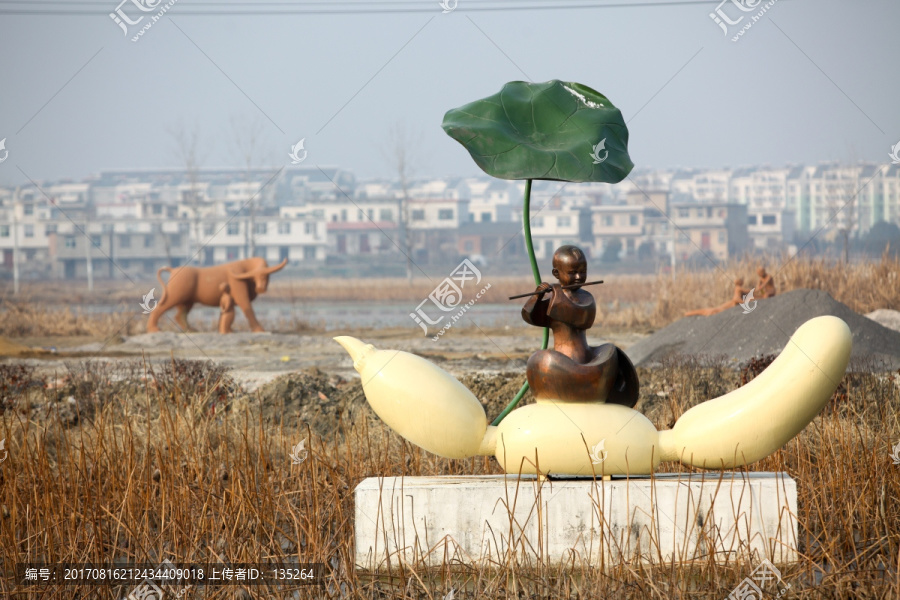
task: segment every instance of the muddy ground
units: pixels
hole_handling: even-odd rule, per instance
[[[25,363],[45,377],[64,377],[70,364],[88,360],[111,364],[136,360],[157,364],[173,359],[211,361],[227,369],[231,377],[250,392],[280,376],[311,368],[350,379],[357,377],[349,356],[332,338],[339,335],[352,335],[379,348],[404,350],[424,357],[458,377],[471,373],[519,371],[524,375],[525,362],[532,352],[541,346],[540,330],[523,326],[518,328],[450,330],[436,341],[405,328],[301,333],[235,333],[228,335],[206,332],[179,333],[166,331],[158,333],[105,339],[75,338],[26,338],[6,341],[13,349],[0,362]],[[602,339],[589,338],[592,344],[610,340],[625,349],[646,334],[619,332]]]
[[[208,397],[208,410],[246,410],[270,423],[306,423],[320,436],[330,437],[342,419],[375,418],[366,405],[359,379],[346,352],[332,339],[333,335],[355,335],[379,348],[404,350],[422,356],[453,374],[480,399],[490,420],[500,413],[525,382],[525,364],[531,353],[541,345],[539,330],[453,330],[437,341],[418,335],[410,336],[408,327],[403,331],[387,330],[300,334],[274,333],[238,333],[225,336],[210,332],[183,334],[167,332],[107,340],[34,338],[13,340],[20,354],[0,358],[0,402],[7,408],[30,413],[39,420],[58,412],[70,426],[90,418],[95,409],[115,397],[149,398],[157,394],[175,397],[200,388]],[[642,406],[663,401],[672,385],[663,383],[663,370],[641,370]],[[646,334],[624,332],[604,338],[626,348]],[[521,403],[534,401],[529,391]],[[605,341],[591,338],[590,343]]]
[[[174,397],[198,388],[207,396],[207,410],[246,410],[270,423],[305,424],[325,438],[339,430],[341,420],[373,419],[349,356],[332,338],[338,335],[352,335],[379,348],[403,350],[424,357],[453,374],[479,398],[490,420],[500,413],[525,382],[525,363],[532,352],[540,347],[540,329],[526,327],[453,328],[437,340],[406,328],[290,333],[236,333],[225,336],[209,332],[178,333],[169,332],[103,339],[77,338],[26,338],[0,341],[0,389],[0,407],[29,412],[38,418],[58,411],[70,425],[88,417],[110,397],[149,398],[159,393]],[[722,356],[719,364],[691,357],[671,358],[638,370],[641,388],[638,407],[660,427],[670,427],[676,415],[687,408],[682,401],[687,389],[691,398],[711,399],[739,387],[764,368],[772,358],[760,357],[739,364]],[[590,344],[610,341],[625,349],[640,348],[665,333],[664,329],[654,336],[628,331],[607,333],[605,338],[589,336]],[[529,392],[521,403],[534,401]]]
[[[313,433],[326,439],[340,434],[343,424],[367,420],[374,431],[383,427],[366,404],[359,378],[342,348],[328,337],[319,335],[255,334],[177,336],[165,333],[152,337],[138,336],[101,350],[95,342],[58,351],[56,355],[43,358],[6,358],[0,361],[0,406],[39,421],[51,421],[58,414],[65,425],[74,426],[91,420],[98,409],[122,398],[134,398],[134,405],[150,405],[159,397],[177,402],[183,397],[203,397],[202,411],[213,414],[223,411],[246,413],[269,424],[308,425]],[[401,349],[419,354],[453,373],[483,404],[489,420],[497,416],[525,383],[525,361],[541,340],[527,335],[460,335],[439,344],[423,338],[411,338],[380,332],[362,337],[378,347]],[[685,383],[709,399],[741,385],[741,372],[679,361],[651,369],[639,369],[641,392],[638,408],[661,425],[669,425],[675,415]],[[623,336],[613,340],[622,345],[636,336]],[[523,405],[534,401],[529,391],[522,399]]]

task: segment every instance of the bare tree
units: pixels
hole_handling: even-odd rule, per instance
[[[245,232],[245,251],[247,258],[256,254],[255,231],[256,210],[259,199],[250,188],[254,178],[254,168],[262,167],[267,157],[266,147],[271,147],[266,143],[265,125],[261,117],[257,116],[252,118],[241,116],[232,116],[230,122],[233,146],[235,151],[239,157],[245,173],[244,179],[247,191],[246,206],[247,217]]]
[[[195,123],[190,129],[180,121],[167,129],[174,143],[173,153],[178,161],[184,166],[189,188],[189,199],[192,212],[193,230],[189,236],[187,265],[195,259],[195,253],[200,247],[200,218],[199,168],[201,163],[205,158],[205,153],[202,157],[200,152],[201,138],[199,126]]]
[[[411,286],[413,276],[411,252],[412,248],[409,226],[409,191],[416,166],[416,157],[420,156],[421,136],[413,133],[409,132],[404,122],[396,122],[389,130],[385,142],[383,152],[387,161],[396,175],[401,188],[401,196],[398,203],[398,229],[401,247],[406,257],[406,274],[409,286]]]
[[[857,215],[858,195],[863,192],[858,187],[863,180],[861,176],[863,170],[861,165],[852,161],[847,166],[837,165],[826,174],[826,181],[824,187],[825,198],[828,214],[827,216],[831,223],[830,228],[841,241],[842,245],[842,256],[845,264],[849,264],[850,235],[857,229]]]

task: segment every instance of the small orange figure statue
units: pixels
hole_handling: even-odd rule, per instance
[[[684,313],[685,316],[710,316],[724,311],[735,306],[742,304],[746,295],[752,290],[743,289],[744,279],[739,277],[734,280],[734,293],[732,298],[728,301],[720,305],[713,307],[695,310]]]
[[[579,286],[586,283],[587,266],[584,253],[577,246],[565,245],[556,250],[553,257],[553,275],[560,283],[541,283],[522,309],[522,317],[528,324],[550,328],[553,333],[553,349],[541,350],[532,354],[527,363],[527,381],[536,398],[573,402],[608,402],[632,407],[638,402],[639,386],[636,371],[627,356],[611,342],[590,347],[585,333],[593,324],[596,314],[596,305],[592,295]]]
[[[227,283],[223,283],[219,286],[222,291],[219,305],[220,307],[220,316],[218,326],[218,332],[221,334],[227,334],[232,333],[231,327],[235,319],[234,300],[229,291],[229,287]]]
[[[757,273],[759,280],[756,288],[755,289],[759,294],[759,298],[769,298],[776,295],[776,290],[772,275],[768,274],[764,266],[759,266],[757,269]]]

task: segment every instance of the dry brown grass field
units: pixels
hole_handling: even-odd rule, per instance
[[[180,598],[374,598],[445,599],[452,589],[454,600],[475,598],[560,599],[616,598],[724,600],[762,557],[697,557],[681,563],[644,564],[635,560],[600,568],[578,563],[556,568],[517,558],[475,568],[451,561],[436,569],[401,563],[381,574],[356,571],[353,562],[353,489],[365,476],[498,474],[494,459],[446,460],[408,444],[380,423],[365,403],[359,383],[312,371],[283,376],[251,393],[238,386],[222,366],[178,359],[163,364],[121,359],[113,362],[71,362],[67,379],[47,378],[30,366],[8,361],[0,363],[0,598],[127,598],[131,586],[15,585],[17,563],[204,562],[250,563],[297,560],[327,565],[322,586],[291,589],[229,586],[187,589]],[[900,468],[889,455],[900,439],[900,373],[884,373],[856,361],[823,412],[800,435],[770,457],[745,469],[787,472],[797,481],[801,560],[781,567],[789,598],[900,598]],[[595,293],[604,327],[654,329],[672,322],[688,309],[730,298],[733,276],[743,276],[752,283],[757,262],[745,260],[711,271],[641,277],[611,276]],[[28,286],[18,300],[3,298],[0,337],[142,334],[144,319],[129,291],[101,285],[92,297],[59,287]],[[878,308],[900,309],[900,261],[884,257],[879,263],[844,265],[810,259],[768,263],[780,292],[798,288],[823,289],[861,314]],[[683,359],[652,370],[641,369],[641,411],[660,428],[668,428],[689,407],[738,387],[755,373]],[[423,298],[435,285],[429,281],[324,281],[273,280],[271,297],[295,302],[374,299],[408,301]],[[494,417],[521,382],[521,372],[511,376],[475,374],[465,379]],[[533,286],[527,278],[494,279],[488,302],[500,302]],[[71,307],[104,299],[124,304],[121,313],[90,315],[73,308],[48,310],[59,299]],[[292,465],[291,449],[305,439],[309,457]],[[690,472],[686,467],[665,465],[663,471]]]
[[[681,317],[685,311],[721,303],[732,297],[734,277],[745,277],[745,287],[755,287],[757,265],[766,264],[780,293],[801,288],[822,289],[860,314],[880,308],[900,310],[900,259],[886,255],[878,261],[846,264],[825,259],[795,258],[742,259],[705,271],[678,270],[674,278],[670,274],[605,276],[595,270],[589,278],[600,277],[607,283],[590,289],[598,301],[598,323],[608,328],[649,330],[662,327]],[[83,284],[62,284],[54,282],[25,285],[19,297],[13,298],[7,289],[0,297],[3,317],[0,321],[0,337],[85,335],[98,337],[143,333],[145,320],[137,306],[140,296],[147,291],[112,283],[100,283],[91,295],[83,291]],[[383,302],[398,301],[417,303],[431,292],[439,279],[416,278],[410,286],[405,279],[362,279],[352,280],[328,279],[286,280],[275,275],[265,298],[294,302],[302,317],[303,302],[356,301],[371,300]],[[481,303],[508,303],[508,297],[534,288],[530,277],[495,277],[487,275],[484,283],[492,283]],[[104,314],[89,314],[77,308],[86,304],[112,302],[121,305],[122,311]],[[284,331],[296,326],[295,321],[277,324]]]
[[[297,561],[325,563],[328,571],[320,586],[285,590],[228,586],[188,589],[181,598],[391,598],[442,599],[453,589],[455,598],[579,599],[606,598],[723,600],[751,570],[758,556],[717,560],[705,555],[681,564],[628,562],[599,569],[577,564],[554,568],[519,559],[474,568],[451,562],[432,570],[396,562],[390,572],[375,574],[356,571],[353,564],[353,489],[364,477],[384,475],[452,475],[498,473],[494,459],[447,460],[436,457],[408,444],[381,425],[365,405],[358,382],[342,382],[316,372],[296,376],[300,410],[288,410],[268,393],[246,394],[237,389],[223,370],[205,363],[178,361],[153,368],[139,362],[106,366],[85,364],[63,389],[49,389],[27,369],[4,365],[0,371],[3,410],[0,431],[9,455],[0,465],[0,552],[4,574],[0,591],[2,598],[125,598],[128,586],[13,586],[11,576],[17,562],[109,563],[114,560],[157,563],[166,557],[175,563]],[[785,471],[796,479],[799,496],[800,561],[780,567],[791,598],[897,598],[900,592],[900,465],[891,464],[890,447],[900,440],[900,375],[863,372],[847,374],[828,406],[798,438],[748,470]],[[660,428],[669,426],[684,410],[753,376],[685,360],[642,373],[641,409]],[[291,464],[290,449],[305,438],[309,454],[303,464]],[[509,398],[489,395],[482,398],[492,415]],[[327,415],[321,411],[325,404],[337,408]]]

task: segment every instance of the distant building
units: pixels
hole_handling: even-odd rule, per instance
[[[471,195],[469,207],[470,221],[477,223],[500,223],[512,221],[512,211],[513,195],[518,191],[508,181],[496,179],[486,182],[482,186],[467,182]],[[519,204],[522,200],[515,199]]]
[[[558,247],[566,244],[579,245],[583,243],[581,222],[582,216],[582,210],[575,206],[564,206],[560,203],[556,203],[556,206],[550,205],[536,211],[532,211],[530,223],[533,243],[536,258],[545,261],[549,261]],[[514,213],[519,227],[521,227],[522,209],[518,206],[518,211]]]
[[[724,202],[687,203],[683,202],[673,202],[671,208],[671,217],[676,228],[675,250],[677,259],[681,262],[705,257],[723,261],[740,255],[748,249],[749,240],[748,229],[747,207],[741,204]]]
[[[484,261],[524,257],[523,202],[525,183],[488,177],[430,178],[404,181],[375,180],[360,182],[346,169],[308,165],[251,168],[151,169],[107,170],[79,181],[63,180],[0,190],[0,277],[9,277],[16,262],[21,277],[85,277],[89,264],[95,277],[132,278],[152,275],[160,266],[216,263],[253,256],[305,266],[333,257],[378,257],[375,263],[391,264],[405,252],[408,238],[411,258],[420,265],[456,262],[462,256],[484,257]],[[721,261],[752,249],[778,252],[822,231],[822,239],[863,235],[881,220],[900,225],[900,164],[826,164],[725,169],[638,169],[618,185],[534,180],[531,191],[530,218],[536,257],[546,263],[561,244],[578,244],[595,257],[617,248],[618,258],[677,262],[705,256]]]
[[[345,256],[350,255],[364,257],[371,255],[401,252],[404,247],[404,242],[398,234],[397,224],[391,221],[365,221],[359,220],[350,222],[327,222],[328,243],[327,247],[328,255],[339,256]]]
[[[638,248],[648,240],[645,236],[645,208],[641,206],[618,205],[612,206],[601,205],[591,207],[591,220],[593,236],[593,255],[598,257],[603,255],[610,243],[617,241],[621,244],[620,253],[620,258],[636,257]]]
[[[471,222],[460,225],[457,251],[460,256],[482,256],[487,263],[507,260],[526,256],[522,239],[522,228],[520,223],[510,222]]]
[[[787,243],[794,239],[795,231],[795,215],[793,211],[781,209],[758,207],[748,208],[748,234],[753,247],[760,250],[775,252],[782,250],[786,247]]]
[[[12,272],[16,255],[22,277],[47,277],[52,274],[54,253],[56,244],[56,223],[52,218],[54,208],[43,195],[35,194],[33,190],[27,190],[26,193],[5,195],[5,204],[0,207],[0,255],[2,255],[2,269]]]
[[[470,222],[469,199],[437,198],[415,198],[410,200],[408,209],[409,219],[407,224],[413,261],[422,264],[430,264],[456,261],[458,257],[459,230],[463,224]]]

